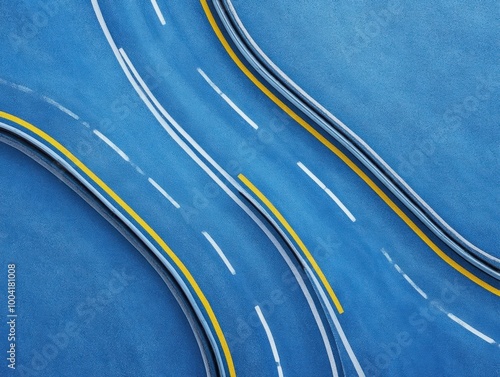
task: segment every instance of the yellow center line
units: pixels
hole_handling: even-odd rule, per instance
[[[344,311],[342,306],[326,277],[312,255],[298,235],[280,212],[260,190],[246,177],[242,174],[239,174],[238,177],[266,206],[274,215],[283,226],[297,244],[306,257],[323,284],[339,313],[342,314]]]
[[[198,284],[190,272],[180,259],[170,248],[166,243],[147,222],[143,219],[118,195],[105,183],[83,163],[59,142],[43,131],[20,118],[2,111],[0,111],[0,117],[13,122],[37,135],[55,148],[83,172],[106,193],[128,214],[151,236],[179,269],[185,277],[191,286],[203,305],[215,330],[225,356],[230,376],[236,375],[232,358],[227,342],[219,323],[208,300],[205,296]]]
[[[478,285],[495,295],[500,296],[500,289],[498,289],[476,276],[447,255],[399,208],[368,175],[361,170],[351,159],[335,146],[319,132],[283,102],[260,81],[254,75],[239,58],[231,47],[218,25],[208,5],[206,0],[200,0],[202,6],[209,22],[218,39],[230,57],[239,68],[247,77],[256,86],[270,99],[288,115],[331,151],[339,158],[373,190],[408,226],[413,232],[445,262],[457,271]]]

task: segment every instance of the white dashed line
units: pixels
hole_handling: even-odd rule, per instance
[[[167,200],[169,200],[174,207],[178,209],[180,208],[180,206],[164,189],[154,180],[152,178],[148,178],[148,180],[152,186],[153,185]]]
[[[275,362],[276,362],[278,371],[278,376],[283,377],[283,371],[280,363],[280,359],[273,335],[263,314],[259,306],[255,306],[255,309],[257,313],[265,331],[269,342],[271,347]]]
[[[393,263],[392,259],[385,249],[382,248],[381,251],[386,258],[389,262],[390,263],[392,264]]]
[[[202,233],[216,251],[225,264],[228,269],[231,273],[232,275],[236,275],[236,271],[235,270],[229,261],[226,256],[218,245],[213,239],[208,232],[204,231]]]
[[[353,223],[357,220],[349,210],[333,192],[315,175],[300,161],[296,163],[302,171],[303,170],[321,189],[325,191],[325,192],[337,205],[349,218]]]
[[[216,93],[220,95],[229,105],[232,109],[236,111],[247,123],[255,129],[257,130],[258,129],[258,125],[243,112],[227,95],[222,92],[219,88],[205,73],[201,68],[197,68],[197,70],[200,74]]]
[[[156,0],[151,0],[151,2],[161,24],[164,26],[166,23],[165,19],[158,5]]]
[[[97,130],[93,130],[93,133],[96,135],[110,147],[127,162],[130,162],[130,158],[119,148],[110,140],[100,132]]]
[[[496,344],[495,340],[489,337],[483,333],[473,327],[453,314],[451,313],[447,313],[447,316],[454,321],[475,335],[487,342],[491,344]]]
[[[65,107],[54,100],[46,96],[42,96],[42,99],[48,103],[56,107],[71,117],[76,120],[79,120],[80,118],[79,116],[74,113],[70,110]]]

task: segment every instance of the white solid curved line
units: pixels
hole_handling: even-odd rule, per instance
[[[334,310],[331,304],[329,299],[327,297],[323,287],[319,282],[317,278],[308,265],[306,266],[306,270],[308,274],[311,278],[325,305],[328,313],[333,322],[336,329],[339,335],[347,353],[359,377],[365,377],[365,374],[349,342]]]
[[[206,333],[210,342],[214,342],[213,335],[209,330],[208,324],[191,292],[185,283],[180,277],[179,274],[166,258],[164,253],[159,251],[145,235],[120,211],[107,199],[74,168],[64,159],[40,141],[10,125],[0,122],[0,126],[18,135],[39,148],[61,164],[65,168],[80,182],[88,189],[113,213],[124,222],[139,239],[151,250],[167,269],[178,283],[185,294],[189,302]],[[208,376],[208,361],[198,337],[195,337],[203,359],[205,368]]]
[[[258,217],[208,168],[182,139],[176,134],[165,120],[160,116],[155,108],[132,76],[130,71],[126,64],[111,35],[104,19],[97,0],[91,0],[93,7],[95,13],[102,30],[120,66],[131,84],[152,114],[166,131],[191,158],[223,189],[226,194],[236,202],[259,227],[278,250],[291,270],[305,297],[312,312],[320,332],[334,376],[338,376],[338,372],[329,339],[315,303],[304,281],[297,268],[277,239]],[[215,162],[199,145],[170,115],[161,105],[132,65],[129,60],[131,69],[135,72],[137,79],[158,109],[162,114],[191,145],[222,175],[237,189],[244,191],[240,184]],[[209,332],[209,337],[213,343],[218,361],[222,364],[220,357],[220,351],[215,341],[211,332]],[[202,319],[206,324],[206,319]]]
[[[364,140],[348,127],[344,123],[325,108],[298,85],[275,64],[263,51],[251,36],[244,26],[237,13],[233,5],[231,0],[227,0],[229,6],[235,18],[235,20],[247,39],[268,64],[275,70],[292,86],[303,96],[305,97],[332,119],[345,131],[372,154],[417,200],[421,204],[450,232],[452,233],[465,244],[478,253],[487,258],[497,263],[500,263],[500,258],[494,256],[478,247],[469,241],[452,227],[425,201],[421,198],[403,178],[393,170],[391,166],[367,144]]]
[[[143,97],[145,92],[163,115],[194,147],[197,151],[211,163],[229,182],[234,182],[233,186],[242,190],[241,186],[204,151],[191,137],[170,115],[163,107],[149,89],[131,62],[124,50],[120,47],[119,53],[143,89],[144,91],[137,87],[135,80],[130,81],[136,90],[150,110],[164,128],[170,135],[188,154],[224,191],[264,232],[278,250],[291,270],[307,300],[319,329],[323,340],[332,371],[333,375],[337,377],[338,373],[332,349],[325,329],[313,300],[300,274],[286,252],[282,247],[279,242],[256,215],[223,183],[189,147],[171,128],[165,120],[159,116],[156,110],[148,99]]]

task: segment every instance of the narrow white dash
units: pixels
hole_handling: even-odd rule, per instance
[[[447,316],[454,321],[475,335],[487,342],[491,344],[496,344],[495,340],[494,340],[478,330],[473,327],[453,314],[451,313],[447,313]]]
[[[7,85],[13,88],[21,91],[27,93],[33,93],[33,90],[25,86],[13,83],[10,82],[0,78],[0,83],[6,85]]]
[[[327,188],[325,191],[330,198],[336,203],[349,218],[353,223],[354,221],[355,223],[356,219],[354,216],[348,209],[340,200],[337,196],[335,196],[331,190]]]
[[[163,27],[166,23],[166,22],[162,13],[158,5],[156,0],[151,0],[151,2],[160,22],[162,25]]]
[[[426,293],[418,286],[417,286],[414,282],[407,274],[403,273],[403,276],[408,283],[425,299],[428,299],[428,297]]]
[[[326,187],[323,182],[310,171],[303,163],[299,161],[297,164],[321,189],[325,190],[326,188]]]
[[[111,141],[105,136],[102,133],[95,129],[93,132],[96,135],[110,147],[125,160],[125,161],[130,162],[130,158],[119,148]]]
[[[87,128],[90,128],[90,126],[88,122],[84,121],[83,120],[82,125],[83,125]]]
[[[201,68],[197,68],[197,70],[200,74],[216,93],[220,95],[233,110],[239,115],[251,126],[255,129],[258,130],[258,125],[243,112],[227,95],[222,92],[219,88],[206,74]]]
[[[210,234],[205,231],[202,232],[202,233],[216,251],[225,264],[228,269],[231,273],[233,275],[237,274],[235,270],[221,249],[218,245],[213,239],[210,235]]]
[[[144,171],[138,166],[135,165],[135,167],[134,165],[135,169],[139,174],[144,175],[145,175]]]
[[[78,120],[81,118],[80,117],[65,107],[54,100],[46,96],[42,96],[43,99],[48,103],[54,106],[60,110],[76,120]]]
[[[398,264],[394,264],[395,269],[401,274],[403,274],[403,272],[401,268],[400,268]]]
[[[172,205],[178,209],[180,208],[180,206],[164,189],[155,181],[151,178],[147,178],[151,185],[152,185],[168,200],[170,201]]]
[[[386,258],[389,262],[390,263],[392,264],[393,263],[392,259],[385,249],[382,248],[381,251]]]
[[[261,322],[263,326],[269,341],[276,364],[277,364],[278,374],[281,377],[283,377],[283,371],[281,366],[280,359],[277,348],[275,343],[274,338],[266,320],[259,306],[255,306],[255,309]]]
[[[352,213],[348,209],[332,191],[315,175],[300,161],[296,164],[319,186],[319,187],[325,191],[325,192],[337,205],[349,218],[353,222],[357,221]]]

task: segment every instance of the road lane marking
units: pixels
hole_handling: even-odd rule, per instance
[[[10,82],[1,78],[0,79],[0,84],[3,84],[15,89],[19,90],[26,93],[33,93],[34,91],[32,89],[25,86]]]
[[[473,327],[464,321],[453,314],[451,313],[447,313],[447,316],[458,324],[460,325],[469,331],[483,340],[491,344],[496,344],[495,340],[486,335]]]
[[[322,190],[325,190],[326,188],[325,184],[315,175],[301,162],[300,161],[296,163]]]
[[[402,270],[398,264],[393,264],[393,265],[395,268],[403,277],[423,298],[427,300],[428,299],[428,295]]]
[[[397,272],[403,276],[403,277],[423,298],[427,300],[428,299],[428,295],[408,276],[401,268],[398,264],[394,263],[392,259],[388,253],[383,247],[381,251],[391,265],[395,268]]]
[[[217,243],[216,243],[208,232],[204,231],[202,233],[208,241],[216,251],[221,259],[222,259],[228,269],[231,273],[232,275],[236,275],[236,272],[232,265],[229,261],[224,253]]]
[[[275,342],[273,335],[265,318],[259,306],[255,306],[255,309],[260,320],[262,324],[266,334],[271,347],[272,352],[277,366],[278,374],[279,377],[283,377],[283,372],[278,351]]]
[[[238,177],[266,206],[274,215],[281,224],[287,231],[297,244],[304,254],[321,281],[340,314],[344,312],[343,308],[326,277],[312,255],[298,235],[279,211],[259,189],[247,178],[243,174],[239,174]]]
[[[389,262],[390,263],[392,264],[393,262],[392,258],[390,256],[385,249],[382,248],[381,251],[386,258]]]
[[[103,141],[111,148],[121,157],[125,160],[125,161],[130,162],[130,158],[115,144],[99,131],[95,129],[94,128],[93,133],[97,136]]]
[[[2,111],[0,111],[0,117],[8,120],[30,131],[52,146],[78,168],[87,176],[110,197],[156,242],[167,256],[168,256],[183,275],[205,309],[212,324],[222,344],[226,344],[224,335],[217,318],[208,300],[192,274],[180,259],[152,227],[137,213],[115,192],[92,171],[66,148],[56,140],[40,129],[20,118]],[[231,376],[235,375],[234,369],[230,368]],[[232,357],[228,363],[232,362]],[[230,354],[225,357],[231,357]]]
[[[356,222],[356,218],[354,216],[349,210],[332,191],[328,188],[324,190],[330,198],[334,201],[349,218],[352,222]]]
[[[175,208],[179,209],[181,207],[180,206],[177,201],[176,201],[152,178],[148,178],[148,180],[152,186],[153,185]]]
[[[289,107],[274,94],[261,82],[256,77],[245,65],[237,55],[232,48],[219,27],[206,0],[200,0],[202,7],[211,26],[220,42],[228,54],[242,72],[271,100],[295,121],[338,157],[375,192],[416,235],[437,255],[446,263],[461,274],[476,284],[497,296],[500,296],[500,289],[494,287],[488,283],[476,276],[451,258],[438,247],[399,207],[371,178],[346,155],[338,148],[334,146],[331,142]]]
[[[219,184],[223,184],[194,153],[180,138],[172,129],[166,121],[162,118],[149,99],[149,97],[161,112],[161,106],[157,100],[153,95],[128,58],[123,49],[118,49],[110,33],[97,0],[91,0],[96,17],[105,36],[119,64],[130,83],[141,99],[155,118],[165,130],[192,159],[210,176],[215,176],[214,180]],[[227,368],[231,377],[236,376],[236,372],[231,352],[223,331],[208,300],[205,298],[201,300],[204,307],[213,326],[227,364]],[[213,342],[214,351],[216,349],[216,358],[220,361],[218,346]],[[139,86],[139,85],[146,91],[147,96]]]
[[[167,23],[166,22],[157,2],[157,0],[151,0],[151,2],[159,20],[160,20],[160,22],[163,26]]]
[[[301,170],[302,170],[333,200],[337,205],[349,218],[353,223],[356,219],[350,211],[330,189],[313,173],[301,162],[299,161],[297,164]]]
[[[333,323],[349,357],[359,377],[365,377],[365,374],[355,354],[335,312],[333,308],[324,291],[324,288],[317,279],[316,275],[310,270],[309,266],[306,266],[306,270],[312,278],[312,281],[318,291],[320,296],[326,307],[328,313]],[[334,376],[338,376],[335,370]]]
[[[291,271],[304,295],[318,327],[328,356],[333,375],[337,377],[338,373],[329,338],[315,302],[300,273],[288,254],[276,237],[256,214],[234,193],[220,179],[194,152],[191,148],[192,147],[202,156],[235,188],[241,192],[243,188],[238,181],[228,174],[176,121],[164,108],[150,90],[131,62],[123,49],[119,50],[111,35],[104,19],[97,0],[91,0],[98,21],[105,36],[120,66],[133,88],[155,118],[169,135],[200,167],[259,227],[277,249]],[[234,363],[230,350],[218,321],[214,327],[225,357],[230,376],[236,376]],[[211,340],[212,345],[216,351],[217,363],[222,364],[219,355],[218,345]],[[172,126],[185,138],[191,147],[173,131]],[[209,312],[209,319],[217,321],[214,314],[212,319]],[[210,331],[206,330],[210,339],[212,339]]]
[[[79,120],[80,118],[79,116],[56,101],[49,97],[45,96],[42,95],[41,98],[48,103],[54,106],[71,117],[76,120]]]
[[[241,110],[225,93],[221,91],[219,87],[211,80],[201,68],[197,68],[197,70],[200,74],[216,93],[220,95],[229,106],[239,115],[251,126],[255,129],[258,130],[258,125]]]

